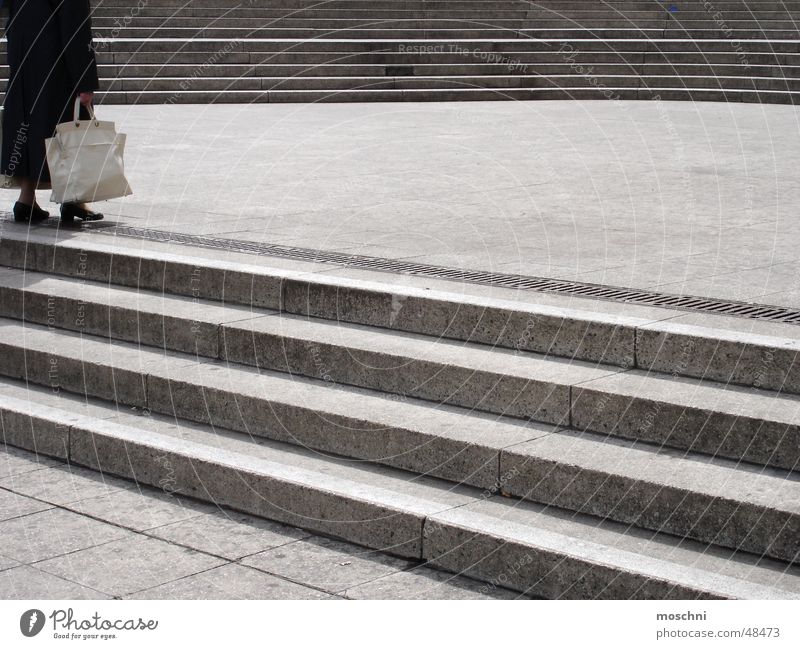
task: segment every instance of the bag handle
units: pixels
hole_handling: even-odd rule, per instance
[[[73,118],[74,122],[76,126],[80,126],[80,96],[77,96],[74,103]],[[92,105],[89,105],[87,108],[89,112],[91,120],[95,122],[95,126],[99,126],[99,121],[96,117]]]

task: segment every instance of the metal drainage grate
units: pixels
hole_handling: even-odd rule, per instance
[[[346,267],[473,283],[508,288],[572,295],[590,298],[707,313],[795,324],[800,324],[800,310],[753,303],[735,302],[692,296],[674,295],[656,292],[545,278],[451,268],[376,257],[356,255],[274,244],[193,235],[126,226],[117,226],[113,233],[119,236],[218,249],[235,252],[338,265]]]

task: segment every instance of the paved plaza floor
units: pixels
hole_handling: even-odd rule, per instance
[[[555,101],[519,103],[148,106],[100,106],[99,117],[114,120],[128,136],[127,169],[135,195],[101,205],[108,223],[429,263],[449,267],[496,271],[796,307],[800,306],[800,235],[796,215],[800,200],[800,121],[795,107],[712,103]],[[0,598],[297,599],[304,598],[514,598],[514,594],[376,552],[113,479],[7,448],[0,451]],[[545,299],[528,292],[527,300]]]
[[[139,488],[133,484],[15,449],[0,446],[0,599],[334,599],[513,599],[521,596],[504,589],[428,568],[409,561],[184,498],[157,489]]]
[[[101,206],[113,222],[166,230],[426,262],[439,265],[581,280],[595,283],[800,307],[800,229],[797,225],[800,196],[800,133],[797,109],[791,106],[649,101],[550,101],[453,103],[137,106],[101,106],[98,112],[128,134],[127,166],[135,195]]]

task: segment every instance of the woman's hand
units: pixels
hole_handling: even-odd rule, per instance
[[[88,108],[92,105],[94,93],[92,92],[79,92],[80,103],[87,108]]]

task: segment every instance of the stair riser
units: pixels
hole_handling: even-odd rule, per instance
[[[310,30],[332,31],[356,29],[388,29],[416,31],[466,29],[501,30],[603,30],[627,28],[632,32],[638,29],[652,29],[670,32],[683,29],[688,33],[695,31],[721,31],[717,22],[706,14],[683,15],[680,20],[669,20],[644,14],[627,16],[629,23],[622,22],[619,17],[585,14],[574,19],[543,16],[529,19],[508,17],[500,13],[487,12],[483,15],[453,13],[447,17],[431,18],[406,14],[380,16],[372,14],[357,16],[300,16],[290,11],[257,16],[163,16],[137,17],[126,20],[125,16],[109,17],[92,16],[94,33],[121,37],[128,34],[157,34],[161,30],[189,31],[220,30],[240,30],[244,33],[263,29]],[[791,31],[798,16],[778,15],[758,18],[743,15],[731,16],[725,25],[734,33],[744,30],[751,32]]]
[[[646,39],[703,40],[730,38],[738,42],[763,38],[772,39],[776,42],[796,38],[797,32],[783,23],[772,28],[766,26],[756,27],[753,23],[728,26],[731,31],[716,29],[714,23],[703,23],[665,29],[662,22],[639,21],[635,27],[620,28],[618,24],[581,25],[571,28],[556,24],[536,26],[536,28],[495,26],[490,23],[484,26],[466,24],[456,28],[403,28],[384,23],[359,27],[291,28],[277,25],[221,28],[185,28],[163,27],[127,28],[111,27],[95,29],[96,39],[243,39],[353,39],[398,41],[459,39],[480,40],[519,39],[594,39],[601,40],[642,38]]]
[[[566,426],[569,420],[569,386],[542,381],[531,380],[394,355],[369,352],[338,346],[223,327],[222,359],[232,362],[390,393],[402,398],[418,398],[481,411]]]
[[[624,574],[601,565],[587,563],[579,559],[489,536],[472,529],[444,522],[432,517],[425,524],[424,555],[430,564],[487,582],[490,586],[507,588],[531,594],[540,593],[549,599],[625,599],[629,597],[647,599],[693,599],[718,598],[713,594],[700,592],[691,588],[661,580],[649,579],[640,575]]]
[[[622,89],[569,88],[565,89],[525,89],[467,90],[450,89],[434,90],[357,90],[301,91],[297,90],[277,91],[214,91],[189,93],[179,92],[128,93],[122,92],[100,93],[96,96],[99,104],[112,105],[158,105],[223,103],[227,104],[248,103],[325,103],[394,102],[398,101],[423,102],[570,100],[651,100],[655,97],[665,101],[703,101],[749,103],[766,103],[792,105],[800,103],[800,93],[792,93],[772,91],[752,91],[672,89],[651,90],[634,88]]]
[[[800,351],[794,348],[788,348],[779,341],[772,341],[755,339],[751,342],[723,340],[671,331],[669,323],[662,323],[652,328],[646,327],[637,330],[636,339],[637,366],[643,369],[740,385],[800,395]]]
[[[49,245],[37,242],[5,238],[0,241],[0,265],[192,297],[282,311],[293,314],[367,325],[464,341],[483,343],[512,349],[547,353],[560,356],[630,367],[634,365],[635,324],[578,319],[558,310],[524,312],[372,290],[297,280],[287,277],[254,274],[221,267],[198,267],[188,263],[149,257]]]
[[[419,431],[384,426],[331,413],[238,393],[234,389],[226,390],[204,387],[191,377],[195,371],[201,374],[209,369],[187,367],[180,378],[159,374],[157,369],[143,364],[141,371],[121,370],[98,360],[77,361],[65,357],[1,343],[2,372],[9,377],[148,410],[155,413],[300,446],[382,464],[487,489],[492,494],[501,479],[503,488],[513,495],[659,531],[667,532],[736,549],[742,549],[785,561],[796,561],[800,540],[800,517],[748,503],[728,501],[704,494],[682,491],[664,486],[537,460],[531,456],[500,455],[500,450],[433,436]],[[633,490],[635,496],[620,498]]]
[[[0,265],[40,272],[258,308],[472,342],[667,373],[800,395],[800,355],[783,341],[756,336],[721,342],[707,329],[686,332],[666,321],[654,324],[633,319],[616,323],[571,318],[568,314],[525,312],[357,288],[332,286],[237,270],[195,265],[174,260],[79,249],[20,239],[0,238]],[[133,313],[115,312],[117,326],[103,312],[88,316],[84,307],[84,325],[105,336],[110,329],[125,339],[161,347],[168,339],[170,349],[217,357],[221,352],[215,328],[194,322],[196,331],[169,320],[143,321],[139,331],[131,330],[129,320]],[[230,357],[244,363],[251,361],[252,339],[246,347],[242,339]],[[66,328],[79,319],[79,304],[66,304],[71,315],[60,319]],[[7,312],[12,318],[21,316],[20,298],[8,296]],[[49,314],[44,303],[28,313],[46,325]],[[267,358],[258,358],[259,363],[270,364]],[[301,365],[290,368],[302,373]],[[561,421],[558,414],[548,421]],[[607,432],[602,425],[593,429]]]
[[[150,79],[109,79],[104,83],[103,99],[114,93],[125,93],[130,99],[143,92],[171,93],[178,97],[187,90],[206,93],[219,101],[227,101],[230,94],[242,91],[254,93],[274,91],[306,91],[339,93],[354,90],[388,90],[392,91],[417,90],[445,91],[450,90],[485,90],[489,92],[522,89],[563,89],[566,93],[574,89],[582,90],[595,86],[599,88],[596,92],[600,97],[604,88],[614,88],[614,96],[621,89],[653,88],[704,89],[724,91],[752,90],[758,92],[790,91],[800,96],[800,79],[768,78],[755,79],[748,76],[726,77],[689,75],[685,76],[641,77],[633,74],[612,76],[567,74],[563,75],[496,75],[476,77],[465,76],[451,76],[435,78],[407,77],[333,77],[305,76],[289,78],[254,78],[250,77],[181,79],[154,78]]]
[[[111,366],[100,360],[83,362],[0,343],[0,353],[5,354],[0,372],[5,376],[64,391],[111,401],[125,407],[134,407],[263,438],[395,467],[487,489],[496,485],[499,449],[429,435],[417,430],[383,426],[314,409],[312,404],[300,407],[263,397],[245,396],[235,391],[203,387],[189,378],[185,379],[156,375],[153,369],[143,365],[141,371],[125,370]],[[186,373],[189,377],[194,370],[187,365]]]
[[[116,53],[153,52],[163,55],[181,52],[208,53],[208,63],[217,62],[222,55],[229,52],[245,52],[257,55],[294,51],[304,53],[320,52],[355,53],[371,52],[408,54],[423,53],[454,53],[461,54],[478,51],[504,53],[523,53],[558,52],[566,57],[575,52],[599,52],[603,53],[630,52],[658,54],[691,52],[738,53],[729,40],[713,36],[702,40],[687,40],[679,37],[659,40],[654,38],[632,39],[626,36],[617,38],[578,40],[573,36],[553,36],[548,39],[520,37],[501,41],[495,40],[488,47],[485,40],[435,39],[416,40],[402,39],[287,39],[231,40],[227,37],[210,39],[139,39],[129,40],[97,39],[96,48],[99,52]],[[799,50],[798,41],[773,40],[744,40],[740,54],[745,57],[751,54],[796,54]]]
[[[400,398],[417,398],[486,412],[556,424],[569,424],[569,386],[476,370],[389,354],[382,354],[284,336],[266,334],[232,326],[221,326],[198,319],[191,320],[62,297],[0,286],[0,316],[180,352],[338,383],[378,390],[393,394]]]
[[[215,359],[220,357],[219,341],[220,327],[201,319],[189,320],[184,318],[152,313],[132,308],[113,307],[61,296],[51,296],[0,286],[0,316],[67,330],[107,337],[114,340],[126,341],[167,350],[193,354]]]
[[[501,453],[500,475],[506,477],[503,488],[509,494],[544,504],[601,517],[651,530],[656,530],[729,548],[748,551],[790,561],[800,561],[800,517],[753,504],[744,504],[735,500],[715,499],[700,493],[597,471],[589,471],[567,463],[563,464],[526,455],[517,454],[510,450]]]
[[[582,76],[586,71],[579,66],[553,63],[540,63],[528,65],[478,64],[426,65],[397,66],[376,64],[370,65],[350,65],[346,63],[326,65],[219,65],[209,70],[209,76],[230,81],[258,77],[272,77],[271,84],[278,79],[303,78],[368,78],[393,77],[397,79],[411,80],[421,77],[449,77],[453,79],[467,79],[480,76],[542,76],[561,77],[565,75]],[[800,67],[753,65],[747,67],[743,65],[649,65],[629,64],[625,65],[591,62],[592,75],[599,78],[626,75],[646,79],[653,76],[698,77],[771,77],[778,79],[795,80],[800,77]],[[192,76],[196,69],[190,65],[99,65],[103,88],[108,89],[113,81],[124,85],[134,81],[154,90],[153,83],[181,80],[195,80]],[[0,79],[7,79],[7,67],[0,67]],[[719,79],[719,83],[725,85],[726,79]],[[752,80],[753,85],[761,80]]]
[[[434,512],[420,512],[381,504],[370,498],[319,487],[302,480],[289,480],[249,468],[209,451],[199,454],[178,450],[175,445],[102,430],[71,416],[34,416],[29,411],[0,407],[4,435],[9,444],[30,450],[55,449],[53,455],[69,461],[72,466],[82,466],[160,489],[167,493],[188,496],[222,506],[405,557],[416,558],[486,581],[486,592],[499,586],[538,596],[570,598],[722,598],[718,592],[681,585],[633,571],[601,565],[579,555],[576,548],[566,545],[561,552],[549,547],[511,542],[503,537],[475,531],[442,518]]]
[[[134,480],[138,483],[166,489],[171,493],[188,496],[264,518],[331,536],[403,557],[420,558],[422,553],[420,533],[424,517],[370,503],[366,498],[362,500],[261,474],[220,462],[188,456],[131,441],[125,441],[73,427],[70,431],[70,462],[110,474]]]
[[[647,53],[639,51],[621,52],[571,52],[567,62],[564,54],[556,51],[530,52],[505,52],[496,56],[491,52],[439,52],[411,54],[372,52],[305,52],[289,49],[285,51],[266,53],[232,52],[221,54],[210,64],[208,56],[202,53],[182,52],[167,54],[143,51],[124,53],[98,53],[98,64],[124,66],[146,64],[160,67],[181,64],[195,68],[205,65],[208,70],[217,65],[234,64],[251,66],[264,65],[287,65],[324,66],[328,64],[345,65],[373,65],[406,66],[438,65],[467,66],[494,62],[507,69],[559,64],[577,65],[621,64],[638,66],[642,64],[662,64],[670,68],[689,64],[700,65],[745,65],[744,61],[733,52],[722,50],[715,52],[681,52]],[[797,53],[747,54],[746,63],[751,66],[763,65],[799,67],[800,57]],[[5,55],[0,53],[0,63],[6,65]]]
[[[792,470],[800,466],[800,426],[790,425],[742,416],[736,416],[704,409],[681,406],[576,386],[572,393],[571,426],[576,429],[603,433],[634,440],[639,440],[746,462]]]

